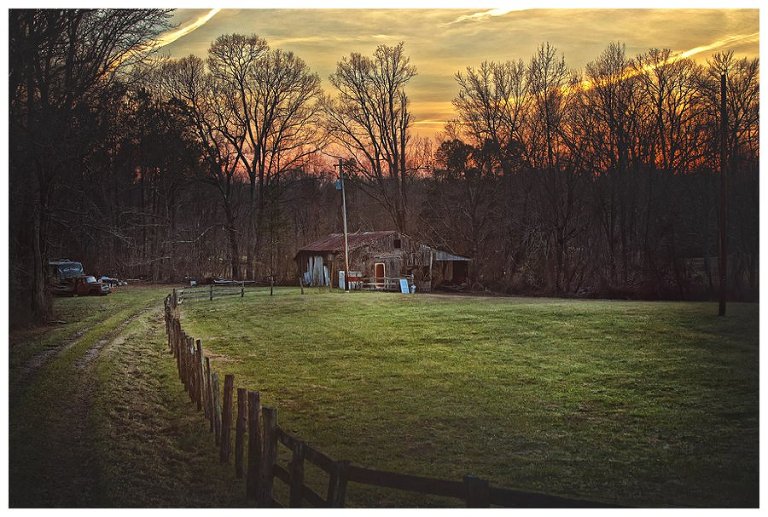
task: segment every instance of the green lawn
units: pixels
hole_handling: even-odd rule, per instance
[[[334,457],[376,468],[457,480],[470,473],[490,480],[494,485],[635,506],[758,506],[758,304],[729,304],[727,318],[716,317],[716,304],[461,297],[372,293],[326,293],[279,288],[271,298],[267,292],[249,292],[244,299],[237,297],[183,304],[182,322],[186,331],[201,340],[216,372],[235,374],[235,386],[259,390],[265,404],[278,407],[280,425]],[[414,495],[351,485],[347,497],[351,505],[384,506],[448,504]]]
[[[173,359],[168,355],[161,303],[169,287],[123,287],[106,297],[57,298],[53,306],[58,324],[11,333],[9,417],[9,504],[12,508],[83,507],[232,507],[244,505],[244,492],[229,466],[220,466],[212,438],[201,416],[194,411],[178,379]]]

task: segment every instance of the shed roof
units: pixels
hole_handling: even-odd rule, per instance
[[[344,249],[344,237],[342,233],[335,233],[311,243],[299,249],[298,252],[342,252]],[[398,234],[393,230],[388,231],[357,232],[348,234],[348,245],[350,250],[358,248],[366,244],[377,241],[379,239]]]
[[[438,250],[434,250],[434,260],[437,261],[469,261],[473,260],[467,257],[452,254],[445,251]]]

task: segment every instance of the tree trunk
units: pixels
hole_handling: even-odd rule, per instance
[[[44,323],[50,319],[51,311],[51,301],[45,287],[45,276],[46,260],[43,243],[45,239],[43,234],[41,216],[42,208],[42,192],[37,171],[32,175],[32,230],[31,234],[32,244],[32,286],[33,290],[32,301],[32,312],[33,322]]]

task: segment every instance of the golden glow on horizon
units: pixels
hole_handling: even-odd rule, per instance
[[[575,70],[583,70],[612,40],[626,44],[630,57],[654,47],[671,49],[668,64],[687,57],[702,62],[716,51],[736,49],[739,55],[759,57],[758,9],[557,9],[537,8],[525,3],[472,9],[303,9],[177,10],[177,20],[182,26],[159,37],[157,45],[172,58],[192,54],[204,57],[211,42],[222,33],[255,33],[265,38],[271,47],[292,51],[321,76],[326,93],[333,94],[326,79],[334,70],[338,60],[352,52],[368,54],[379,44],[393,45],[403,40],[418,74],[409,86],[415,134],[430,138],[443,130],[445,123],[456,117],[452,101],[459,91],[453,78],[456,71],[478,66],[483,60],[496,61],[529,57],[541,42],[550,41]],[[590,89],[591,84],[585,80],[579,86]]]

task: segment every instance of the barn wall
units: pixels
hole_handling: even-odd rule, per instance
[[[297,259],[304,284],[307,286],[326,286],[330,285],[332,273],[332,256],[327,256],[320,254],[301,253]]]
[[[456,280],[463,281],[466,274],[466,265],[462,264],[456,270],[452,261],[434,261],[433,249],[399,234],[388,234],[372,242],[351,250],[349,256],[349,268],[351,272],[360,272],[363,277],[373,278],[376,262],[385,263],[385,275],[390,278],[394,278],[412,274],[417,285],[423,293],[444,282],[452,283]],[[340,250],[335,252],[301,252],[297,259],[306,285],[331,285],[335,287],[339,286],[339,271],[345,270],[344,251]],[[400,240],[400,248],[395,248],[395,240]],[[430,262],[432,262],[431,274],[430,278]],[[455,280],[454,273],[459,273]]]

